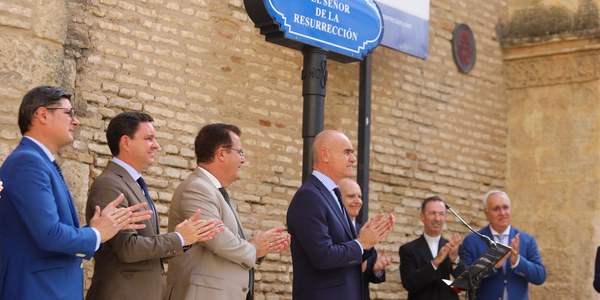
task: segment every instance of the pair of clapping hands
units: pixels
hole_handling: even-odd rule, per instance
[[[391,214],[387,215],[382,213],[380,213],[366,222],[362,227],[358,235],[357,239],[363,248],[364,249],[369,249],[373,248],[376,244],[383,240],[392,230],[395,222],[395,217]]]
[[[94,215],[90,220],[89,225],[99,231],[101,238],[101,242],[105,242],[114,236],[121,230],[131,230],[144,229],[146,225],[137,223],[151,219],[153,212],[152,210],[139,210],[147,206],[146,202],[139,203],[128,207],[118,207],[121,202],[125,199],[122,193],[116,199],[111,202],[103,209],[96,205]],[[217,234],[224,230],[221,220],[199,220],[200,210],[197,210],[194,215],[176,226],[176,231],[180,233],[184,241],[184,246],[199,242],[210,240]]]

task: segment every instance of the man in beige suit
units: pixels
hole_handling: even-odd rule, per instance
[[[206,241],[222,230],[215,228],[222,222],[218,221],[197,220],[200,213],[196,211],[176,226],[175,232],[160,234],[158,216],[156,212],[141,173],[153,163],[155,153],[160,147],[156,140],[152,117],[144,113],[134,112],[126,112],[118,115],[112,119],[107,128],[107,141],[113,157],[103,172],[93,183],[90,190],[87,204],[86,217],[88,221],[93,215],[95,205],[103,207],[122,192],[126,196],[121,206],[127,207],[140,203],[147,203],[146,207],[154,211],[150,220],[145,221],[146,229],[122,231],[104,244],[94,255],[95,263],[91,286],[87,294],[86,299],[162,299],[164,292],[165,279],[162,259],[184,253],[184,246],[188,246],[198,241]]]
[[[241,223],[225,189],[238,178],[239,169],[245,160],[240,139],[241,130],[234,125],[220,124],[208,124],[200,130],[195,141],[195,150],[198,166],[194,171],[175,191],[171,204],[169,216],[169,231],[175,230],[175,225],[194,214],[196,210],[201,209],[201,219],[218,219],[223,221],[225,231],[208,241],[197,244],[183,255],[175,257],[169,261],[169,270],[167,278],[167,298],[175,300],[192,299],[217,299],[222,300],[253,299],[253,268],[269,253],[280,253],[289,247],[290,239],[283,226],[256,233],[252,238],[246,239]]]

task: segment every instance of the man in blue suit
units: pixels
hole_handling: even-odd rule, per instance
[[[522,300],[529,299],[528,292],[528,284],[541,285],[546,279],[546,271],[539,252],[535,238],[527,233],[515,228],[510,225],[511,217],[510,199],[505,192],[498,190],[492,190],[484,196],[483,201],[485,214],[489,222],[489,226],[482,229],[478,232],[485,235],[499,243],[509,245],[512,249],[511,253],[498,262],[488,273],[484,275],[476,295],[477,299],[499,299]],[[471,233],[464,239],[461,251],[461,258],[468,267],[483,254],[488,248],[485,242],[475,234]]]
[[[33,89],[25,95],[19,109],[18,125],[24,137],[17,148],[8,156],[0,169],[0,176],[4,184],[0,200],[0,299],[83,299],[83,282],[82,259],[90,259],[101,243],[109,239],[123,228],[144,228],[131,223],[147,219],[151,216],[146,213],[131,213],[144,206],[125,208],[115,208],[124,199],[121,194],[102,211],[97,207],[88,227],[80,228],[77,211],[54,155],[63,147],[73,142],[75,129],[79,124],[70,100],[71,95],[60,87],[41,86]]]
[[[353,166],[356,159],[353,148],[348,138],[342,133],[327,129],[316,136],[313,145],[313,173],[295,194],[287,211],[288,230],[292,238],[291,247],[293,266],[293,299],[328,300],[334,299],[359,300],[363,298],[362,262],[370,256],[373,247],[391,231],[394,220],[393,216],[385,217],[381,213],[365,224],[358,235],[353,227],[341,201],[341,197],[337,184],[341,179],[353,176]]]

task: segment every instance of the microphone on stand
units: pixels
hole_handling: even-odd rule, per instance
[[[452,209],[448,203],[444,202],[445,207],[455,215],[469,230],[481,238],[488,246],[488,247],[492,247],[497,248],[496,243],[487,236],[480,233],[476,231],[465,221],[464,221],[462,217]]]

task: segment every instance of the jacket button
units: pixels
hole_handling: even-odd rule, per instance
[[[245,287],[242,289],[243,292],[247,292],[248,290],[249,289]]]

